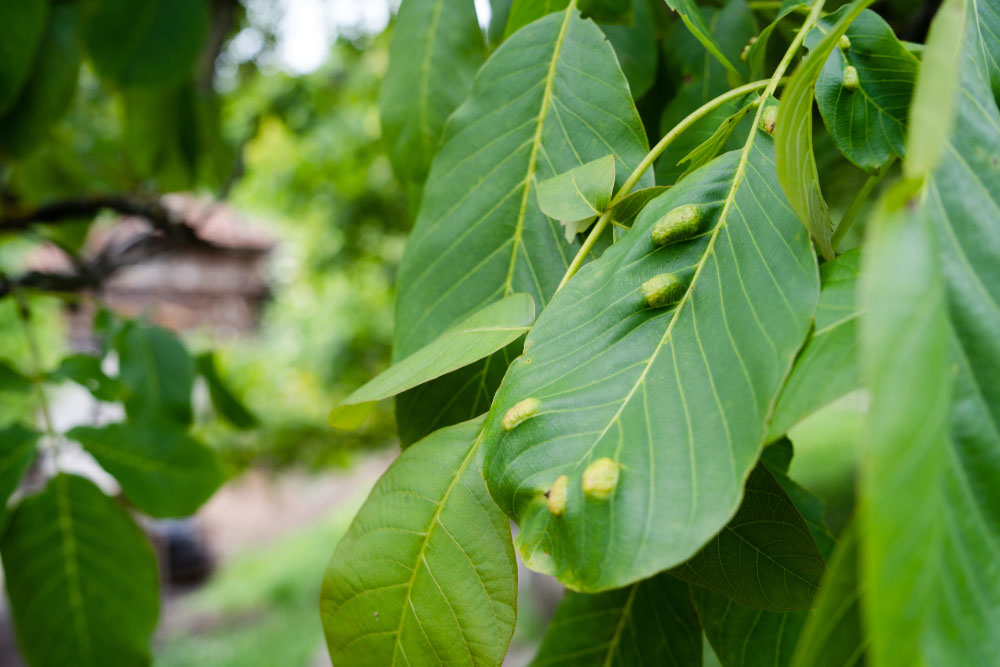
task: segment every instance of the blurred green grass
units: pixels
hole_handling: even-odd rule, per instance
[[[311,665],[325,650],[319,612],[319,591],[326,564],[337,542],[346,530],[359,503],[352,503],[350,507],[340,508],[329,517],[298,530],[274,543],[243,553],[222,564],[205,586],[172,602],[171,618],[179,627],[162,640],[155,651],[155,667],[262,667]]]

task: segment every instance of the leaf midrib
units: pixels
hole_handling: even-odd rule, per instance
[[[73,622],[74,630],[81,653],[86,656],[88,664],[93,664],[93,654],[87,627],[87,621],[83,606],[82,590],[79,575],[79,567],[76,561],[76,541],[73,529],[73,521],[68,494],[68,482],[65,476],[60,475],[53,479],[56,490],[56,501],[58,510],[61,547],[63,554],[63,569],[67,580],[68,600]]]
[[[457,468],[451,481],[442,496],[431,518],[424,538],[417,552],[415,563],[408,582],[399,623],[395,632],[395,639],[393,647],[393,656],[391,666],[395,667],[398,653],[402,650],[401,641],[402,631],[407,615],[406,605],[410,606],[417,621],[416,610],[412,603],[412,590],[421,561],[426,565],[426,560],[425,556],[430,539],[440,521],[441,514],[456,486],[477,452],[483,437],[483,430],[480,431],[465,457]],[[462,638],[467,650],[471,652],[463,632]],[[460,624],[458,629],[462,629]]]
[[[431,144],[431,134],[429,118],[430,78],[430,66],[437,37],[442,9],[444,0],[436,0],[432,10],[431,19],[428,29],[428,37],[421,67],[419,103],[418,107],[419,111],[421,131],[421,139],[427,154],[432,154],[434,148]]]
[[[521,203],[513,239],[510,262],[503,292],[505,296],[512,293],[512,285],[518,252],[522,243],[522,237],[528,202],[536,169],[537,157],[541,142],[545,121],[552,98],[552,90],[565,36],[576,6],[576,0],[571,0],[564,13],[563,21],[557,36],[549,66],[546,76],[544,89],[531,150]]]

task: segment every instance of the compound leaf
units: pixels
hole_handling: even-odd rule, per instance
[[[650,665],[678,667],[701,664],[702,650],[699,622],[686,585],[664,573],[621,589],[595,594],[567,592],[558,606],[531,667],[548,667],[558,665],[578,667],[630,667],[636,665]]]
[[[516,606],[517,574],[508,521],[491,500],[483,482],[478,461],[481,418],[440,430],[404,451],[379,480],[335,550],[323,581],[320,611],[333,664],[379,667],[392,664],[500,665],[513,632]]]
[[[815,94],[817,105],[833,142],[848,159],[861,168],[871,171],[881,166],[893,155],[903,156],[907,115],[915,84],[918,60],[903,47],[887,23],[874,12],[865,9],[844,32],[851,42],[847,49],[838,48],[829,56],[816,81]],[[844,8],[819,20],[818,26],[810,36],[816,42],[824,31],[832,30]],[[853,67],[857,77],[856,86],[844,86],[846,67]],[[808,38],[807,45],[813,46]]]
[[[565,241],[559,223],[545,216],[538,207],[534,184],[613,152],[619,186],[643,158],[649,145],[612,48],[594,22],[582,20],[578,12],[569,8],[521,28],[497,49],[478,73],[470,96],[449,120],[442,147],[433,163],[414,230],[399,271],[394,360],[403,360],[454,324],[492,302],[515,292],[530,293],[539,309],[547,304],[577,249]],[[443,425],[467,419],[486,410],[508,360],[517,351],[503,351],[484,361],[399,396],[396,415],[403,441],[408,443]],[[649,174],[637,186],[652,185]]]
[[[527,333],[534,318],[534,302],[529,294],[518,293],[506,297],[483,308],[448,330],[433,341],[408,357],[394,364],[388,369],[351,394],[332,411],[330,421],[334,426],[344,428],[352,426],[352,416],[361,413],[360,406],[390,397],[468,365],[499,350]]]
[[[171,425],[144,422],[136,424],[111,424],[100,427],[77,427],[66,433],[67,437],[78,441],[119,482],[126,497],[140,510],[154,517],[177,517],[190,515],[214,493],[225,479],[219,462],[213,451],[187,434]]]
[[[727,523],[740,504],[745,480],[760,454],[767,413],[807,332],[818,296],[818,273],[807,236],[775,184],[771,137],[755,129],[743,150],[721,156],[646,205],[629,232],[597,260],[584,266],[542,313],[526,339],[525,354],[510,367],[487,419],[485,475],[493,497],[521,528],[515,544],[527,566],[557,576],[566,586],[587,592],[617,588],[688,560]],[[657,248],[650,237],[653,226],[674,211],[689,212],[695,211],[694,237]],[[606,457],[618,466],[617,485],[601,499],[585,497],[580,482],[587,466]],[[640,287],[653,277],[674,287],[667,307],[649,307]],[[555,517],[547,507],[545,494],[561,474],[569,477],[565,513]],[[514,428],[504,429],[505,416],[516,404],[529,398],[537,401],[534,414]]]
[[[33,667],[62,667],[69,664],[84,667],[139,667],[150,664],[150,645],[159,610],[157,568],[153,550],[127,512],[86,479],[62,473],[51,480],[42,492],[25,498],[11,514],[10,521],[0,541],[6,585],[19,646]]]

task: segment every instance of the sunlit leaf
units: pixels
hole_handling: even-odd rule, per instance
[[[127,512],[85,478],[62,474],[52,478],[41,493],[27,497],[14,510],[0,542],[8,598],[20,649],[33,667],[97,666],[138,667],[150,664],[150,645],[159,610],[157,566],[153,550]]]
[[[527,566],[554,575],[571,588],[593,591],[619,587],[688,560],[726,524],[741,502],[744,480],[760,454],[767,412],[809,327],[818,296],[818,273],[807,237],[775,183],[771,138],[758,130],[743,149],[720,157],[645,206],[631,230],[599,259],[583,267],[540,316],[527,339],[525,353],[509,369],[486,422],[486,479],[495,500],[520,526],[516,544]],[[614,492],[600,500],[584,497],[580,478],[590,464],[608,456],[621,468]],[[693,210],[695,214],[694,238],[655,248],[651,229],[662,219]],[[641,288],[646,281],[671,273],[683,289],[671,291],[678,303],[658,308],[647,307]],[[552,516],[543,496],[561,474],[570,478],[565,515]],[[514,429],[504,430],[501,423],[508,410],[530,397],[540,402],[536,414]]]
[[[538,183],[537,188],[538,206],[545,215],[566,225],[566,242],[571,243],[576,234],[585,230],[588,225],[609,207],[615,180],[615,161],[613,155],[608,155]]]
[[[407,449],[381,477],[335,550],[324,579],[320,611],[333,664],[379,667],[392,664],[500,665],[514,629],[517,577],[508,521],[491,500],[481,477],[477,437],[482,418],[438,431]]]
[[[548,16],[517,31],[496,50],[478,74],[470,96],[449,120],[442,147],[434,160],[415,227],[399,270],[394,360],[406,358],[461,320],[492,302],[516,292],[530,293],[539,309],[546,305],[578,248],[565,242],[560,224],[544,216],[538,207],[534,184],[610,153],[615,155],[617,185],[621,185],[648,150],[646,136],[611,47],[597,26],[570,9]],[[399,396],[397,415],[402,441],[409,442],[441,426],[470,418],[486,410],[509,359],[518,353],[512,349]],[[652,185],[648,173],[637,187]]]
[[[361,406],[393,396],[486,357],[516,340],[527,333],[534,318],[534,304],[531,295],[520,293],[511,295],[491,304],[471,315],[410,356],[396,363],[350,395],[331,412],[330,421],[335,427],[346,428],[356,427],[359,416],[363,414]]]
[[[872,635],[873,665],[919,663],[921,629],[931,604],[933,577],[926,576],[937,565],[944,522],[940,489],[948,454],[947,433],[951,378],[944,288],[936,242],[928,220],[906,213],[915,206],[913,185],[904,181],[886,195],[870,226],[863,266],[860,299],[864,314],[861,321],[862,371],[872,398],[862,463],[861,486],[862,565],[869,595],[865,599],[866,616]]]
[[[384,79],[379,102],[384,145],[395,171],[401,180],[423,183],[440,142],[441,134],[448,116],[465,99],[477,70],[485,58],[485,46],[473,0],[404,0],[400,6],[390,48],[389,66]]]
[[[662,574],[624,588],[596,594],[567,592],[557,608],[531,667],[548,667],[558,665],[569,667],[631,667],[637,665],[684,667],[701,664],[702,648],[699,620],[692,605],[687,586],[666,574]]]
[[[214,493],[225,479],[217,457],[213,451],[187,434],[167,424],[142,423],[138,424],[110,424],[99,427],[82,426],[71,429],[66,435],[80,443],[119,482],[125,495],[139,509],[149,515],[160,517],[189,516]]]

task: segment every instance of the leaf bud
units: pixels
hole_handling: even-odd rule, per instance
[[[679,301],[684,291],[684,287],[676,275],[671,273],[657,275],[643,283],[640,289],[644,304],[651,308],[662,308]]]
[[[590,463],[585,470],[582,477],[582,488],[584,495],[588,498],[596,500],[605,500],[614,492],[619,480],[619,466],[612,458],[604,457]]]
[[[837,45],[840,50],[846,50],[850,48],[851,44],[849,37],[845,34],[840,37]]]
[[[527,398],[517,403],[507,411],[502,419],[501,424],[503,430],[510,431],[521,423],[533,417],[538,411],[541,405],[540,401],[536,398]]]
[[[844,71],[842,83],[844,88],[849,91],[855,91],[859,86],[859,77],[857,69],[853,66],[847,66]]]
[[[566,475],[560,475],[554,482],[549,491],[545,494],[547,499],[546,504],[551,514],[555,516],[562,516],[565,512],[567,501],[567,495],[568,479]]]
[[[658,246],[663,246],[672,243],[689,239],[698,233],[703,213],[702,208],[692,204],[688,204],[673,209],[656,222],[651,231],[652,241]]]
[[[774,134],[778,111],[777,105],[772,105],[765,108],[760,118],[758,126],[763,131],[770,135]]]

